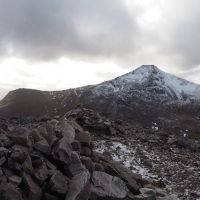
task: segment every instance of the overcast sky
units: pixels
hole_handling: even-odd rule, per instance
[[[154,64],[165,71],[187,79],[194,82],[200,83],[200,11],[200,0],[153,0],[57,0],[0,0],[0,99],[9,91],[20,87],[27,88],[33,88],[45,90],[56,90],[96,83],[113,78],[136,68],[143,64]]]

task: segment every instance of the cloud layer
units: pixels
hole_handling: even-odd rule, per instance
[[[36,62],[39,60],[47,61],[56,59],[62,57],[67,57],[84,60],[109,60],[116,61],[124,66],[136,65],[145,62],[152,62],[167,66],[170,65],[182,68],[195,67],[200,64],[200,58],[198,54],[200,48],[198,44],[200,41],[199,30],[200,24],[199,20],[200,14],[199,10],[200,4],[199,0],[183,0],[171,1],[163,0],[159,1],[153,0],[136,1],[126,0],[99,0],[95,1],[89,0],[61,0],[57,1],[53,0],[14,0],[0,0],[0,53],[1,57],[10,56],[15,56]]]
[[[26,85],[30,85],[28,81],[33,80],[35,75],[32,70],[36,64],[43,62],[47,66],[49,62],[52,75],[56,70],[51,65],[56,63],[60,58],[64,58],[76,61],[83,61],[86,63],[94,62],[94,67],[88,68],[96,76],[96,80],[105,80],[121,73],[119,69],[128,71],[143,64],[153,64],[157,65],[168,72],[177,74],[192,81],[200,82],[200,73],[199,69],[200,63],[200,36],[199,32],[200,26],[200,0],[178,0],[174,1],[170,0],[103,0],[61,0],[57,1],[53,0],[0,0],[0,69],[3,78],[6,65],[1,65],[4,60],[13,57],[24,60],[27,64],[20,68],[21,72],[16,74],[12,81],[0,80],[1,87],[14,88],[10,85],[10,81],[16,87]],[[96,63],[110,63],[117,66],[116,68],[111,67],[112,71]],[[70,71],[70,66],[66,66],[66,71]],[[44,69],[49,68],[39,65]],[[83,68],[81,64],[77,68]],[[12,65],[13,69],[18,66]],[[47,88],[52,89],[50,84]],[[84,81],[81,85],[85,85]]]
[[[122,56],[134,49],[135,44],[134,40],[137,40],[138,34],[137,25],[125,6],[121,0],[99,0],[95,1],[89,0],[79,0],[75,1],[69,0],[61,0],[57,1],[53,0],[14,0],[0,0],[0,41],[1,47],[0,51],[1,55],[6,56],[3,54],[15,55],[35,61],[40,60],[51,60],[66,56],[82,58],[105,58]]]

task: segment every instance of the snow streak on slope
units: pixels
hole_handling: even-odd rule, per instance
[[[149,169],[148,169],[143,166],[142,165],[140,160],[138,159],[136,159],[136,150],[131,144],[125,145],[119,142],[111,142],[107,143],[106,141],[102,140],[95,143],[95,151],[100,152],[98,153],[103,153],[106,151],[107,151],[111,154],[112,158],[116,161],[122,162],[124,166],[125,166],[129,168],[135,173],[136,173],[140,174],[143,178],[147,179],[151,178],[152,179],[158,180],[158,176],[151,173],[150,173]]]

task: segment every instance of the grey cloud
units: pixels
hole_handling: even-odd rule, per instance
[[[57,1],[53,0],[14,0],[0,0],[0,42],[4,49],[0,53],[1,53],[23,57],[25,59],[31,59],[31,61],[46,60],[50,60],[65,56],[79,57],[83,59],[90,58],[119,58],[119,56],[124,56],[135,48],[139,30],[137,23],[133,20],[127,9],[121,0],[99,0],[95,1],[91,0],[61,0]]]
[[[195,67],[200,65],[200,58],[199,54],[200,50],[200,20],[199,22],[200,14],[199,10],[200,6],[200,1],[196,0],[186,1],[188,0],[180,0],[174,1],[170,3],[163,0],[161,6],[162,4],[162,8],[163,16],[159,22],[159,29],[156,34],[158,38],[157,43],[158,54],[166,55],[165,61],[170,63],[177,67],[184,69],[182,70],[187,70]]]
[[[11,55],[17,56],[37,63],[39,60],[50,61],[64,56],[84,60],[108,60],[112,62],[116,62],[124,68],[146,64],[154,64],[171,68],[186,70],[200,65],[200,58],[199,54],[200,50],[200,20],[198,20],[200,16],[200,1],[196,0],[180,0],[172,1],[160,0],[159,2],[155,0],[143,0],[160,6],[162,15],[156,23],[148,24],[150,28],[140,26],[137,21],[140,16],[149,9],[149,6],[145,7],[140,6],[130,0],[133,5],[133,9],[128,9],[123,0],[58,0],[0,0],[0,57]]]
[[[0,100],[4,98],[9,91],[8,89],[1,89],[0,87]]]
[[[96,76],[102,79],[103,80],[110,80],[117,77],[117,73],[107,72],[98,72],[97,71]]]

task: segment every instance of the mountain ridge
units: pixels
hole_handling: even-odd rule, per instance
[[[128,73],[114,79],[95,85],[90,85],[82,87],[59,91],[51,91],[53,92],[25,89],[20,89],[12,91],[0,102],[0,116],[9,117],[14,115],[37,116],[48,115],[52,116],[59,115],[63,115],[68,111],[74,108],[78,105],[83,105],[113,119],[121,119],[133,123],[150,124],[163,118],[169,120],[177,119],[186,120],[195,119],[200,116],[200,85],[193,83],[164,72],[154,65],[144,65]]]

